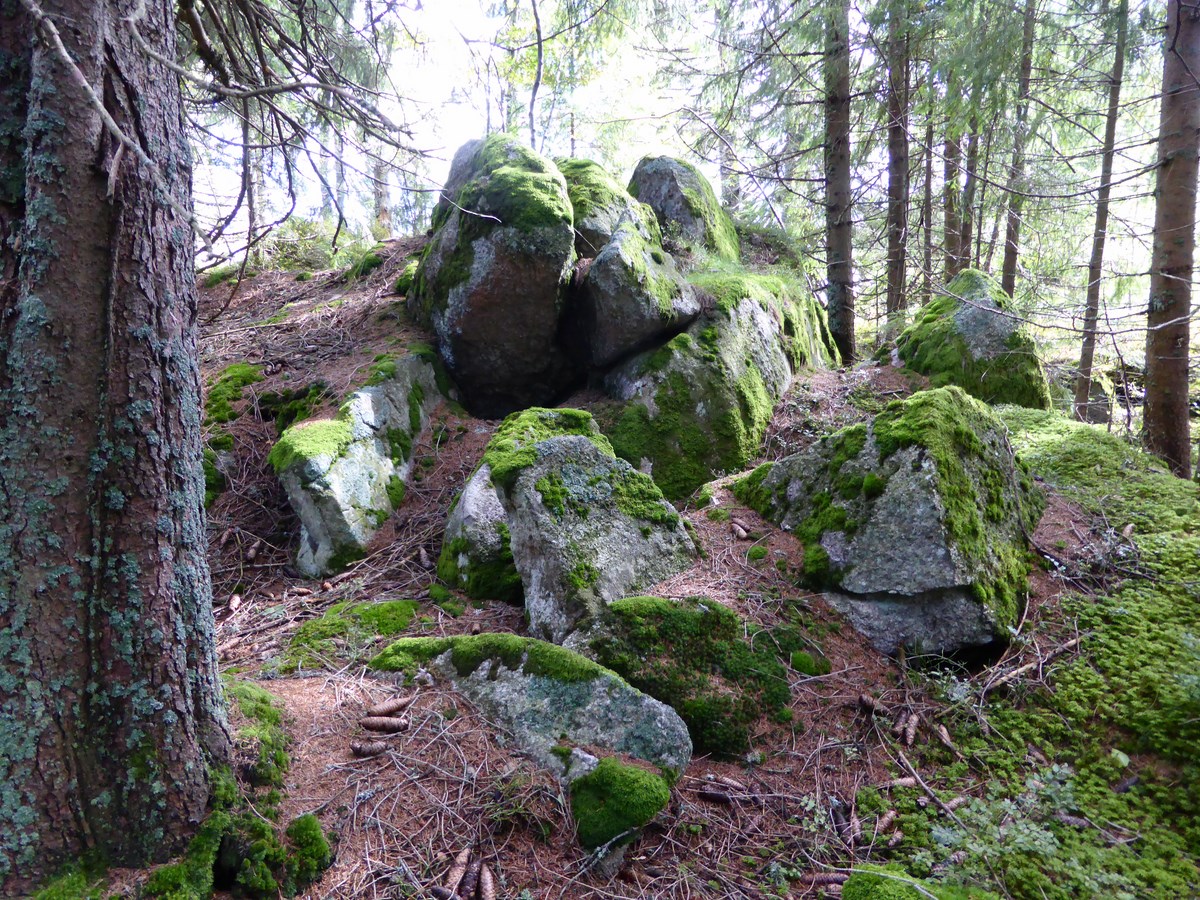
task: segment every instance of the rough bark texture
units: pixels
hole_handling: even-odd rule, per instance
[[[909,111],[909,62],[906,6],[897,2],[889,12],[888,39],[889,71],[888,96],[888,181],[887,226],[888,251],[887,260],[887,329],[890,336],[903,328],[907,298],[905,293],[908,231],[909,177],[908,117]]]
[[[166,177],[158,184],[130,152],[120,152],[84,93],[18,3],[0,5],[0,122],[16,124],[0,131],[0,701],[0,894],[22,894],[66,860],[95,849],[113,864],[137,864],[175,851],[206,813],[210,763],[225,758],[229,744],[216,665],[203,513],[191,234],[186,223],[164,203],[164,190],[188,207],[191,175],[176,76],[135,48],[126,21],[134,5],[116,0],[47,0],[43,5],[84,76],[121,127],[159,166]],[[174,54],[174,11],[167,0],[149,0],[137,29],[164,54]]]
[[[1195,245],[1195,218],[1200,130],[1200,89],[1196,83],[1200,67],[1200,7],[1168,0],[1156,196],[1156,208],[1146,350],[1146,396],[1144,412],[1144,439],[1148,450],[1164,459],[1176,474],[1186,478],[1190,473],[1190,458],[1187,383],[1190,307]]]
[[[824,66],[826,134],[825,153],[826,205],[827,292],[829,327],[844,364],[849,365],[855,358],[853,273],[852,250],[852,192],[850,158],[850,101],[849,0],[830,0],[826,25],[826,41]]]
[[[961,148],[958,138],[948,132],[944,138],[943,153],[943,224],[944,282],[948,284],[960,271],[960,256],[958,247],[961,236],[961,223],[959,207],[959,188],[958,179],[961,156]],[[952,123],[947,128],[954,127]]]
[[[1019,236],[1023,202],[1024,173],[1030,86],[1035,25],[1036,0],[1026,0],[1023,22],[1023,30],[1013,155],[1008,181],[1008,198],[1006,224],[1006,234],[1001,283],[1005,293],[1012,297],[1014,293],[1016,272],[1019,249]]]
[[[1079,372],[1076,381],[1073,407],[1075,418],[1085,422],[1089,404],[1100,295],[1100,289],[1109,211],[1116,131],[1128,28],[1128,0],[1120,0],[1116,13],[1116,42],[1114,62],[1111,75],[1100,181],[1091,254],[1088,269],[1085,315]]]

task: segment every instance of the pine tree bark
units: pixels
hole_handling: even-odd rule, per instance
[[[979,179],[979,155],[980,133],[977,114],[971,116],[965,160],[965,178],[961,204],[960,233],[956,248],[958,259],[957,270],[961,271],[970,267],[973,255],[973,245],[976,195],[978,191]]]
[[[887,337],[892,337],[903,327],[905,310],[907,305],[906,286],[909,192],[909,158],[908,125],[910,94],[907,12],[904,0],[896,0],[889,11],[888,32],[889,77],[888,82],[888,186],[887,209]]]
[[[1026,0],[1023,22],[1022,50],[1020,64],[1014,146],[1007,187],[1008,198],[1006,224],[1005,250],[1002,265],[1001,287],[1009,297],[1013,296],[1019,250],[1019,238],[1023,201],[1022,190],[1024,186],[1025,144],[1027,137],[1027,128],[1035,23],[1036,0]]]
[[[1089,264],[1080,364],[1075,387],[1073,408],[1075,417],[1081,421],[1085,420],[1089,403],[1097,328],[1103,263],[1107,231],[1116,135],[1128,29],[1128,0],[1120,0],[1116,12],[1116,40],[1114,61],[1109,82],[1109,92],[1099,188],[1091,253]]]
[[[164,199],[190,209],[191,173],[177,76],[133,45],[129,4],[112,0],[45,0],[41,7],[58,28],[78,71],[121,128],[160,166],[158,179],[107,133],[94,106],[34,21],[32,0],[0,6],[0,57],[5,61],[0,120],[10,125],[0,138],[0,692],[0,894],[21,895],[67,860],[94,849],[116,865],[137,865],[177,851],[206,813],[210,765],[227,759],[229,746],[215,656],[203,510],[192,235],[187,222]],[[136,28],[163,55],[174,56],[174,8],[170,0],[147,0]]]
[[[1149,450],[1166,461],[1175,474],[1187,478],[1191,472],[1188,411],[1188,384],[1189,322],[1195,247],[1195,218],[1200,130],[1200,7],[1177,0],[1168,0],[1156,191],[1156,204],[1146,349],[1146,397],[1144,411],[1144,443]]]
[[[951,134],[948,130],[943,142],[943,264],[944,280],[946,284],[958,274],[960,255],[958,247],[961,237],[960,201],[958,180],[961,157],[961,146],[957,136]]]
[[[826,141],[825,146],[827,287],[827,301],[830,330],[845,365],[854,361],[855,345],[852,243],[852,193],[850,155],[850,101],[849,0],[829,0],[826,30],[824,69]]]

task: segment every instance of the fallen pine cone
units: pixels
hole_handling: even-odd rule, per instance
[[[728,793],[706,789],[702,789],[697,792],[698,798],[726,805],[732,804],[732,798]]]
[[[905,745],[911,747],[914,742],[919,722],[919,716],[915,713],[911,713],[909,717],[904,729],[904,741]]]
[[[369,716],[359,720],[359,725],[366,730],[388,733],[395,733],[406,730],[409,726],[407,718],[399,718],[383,716]]]
[[[369,717],[389,717],[408,708],[415,701],[415,695],[407,697],[397,697],[377,704],[367,709],[366,714]]]
[[[743,784],[732,778],[725,776],[717,776],[716,780],[720,783],[734,790],[744,792],[748,792],[749,789]]]
[[[890,712],[887,706],[877,699],[866,693],[861,693],[858,700],[860,706],[863,710],[875,715],[887,716]]]
[[[430,895],[438,900],[456,900],[457,894],[447,888],[440,886],[431,886],[429,890]]]
[[[464,900],[473,900],[481,876],[482,866],[482,858],[478,855],[474,855],[470,865],[467,869],[459,887],[458,896]]]
[[[470,847],[465,847],[457,856],[445,880],[445,886],[449,891],[451,897],[457,895],[459,885],[463,878],[471,861],[472,851]]]
[[[483,865],[480,873],[479,888],[479,896],[480,900],[496,900],[496,891],[494,879],[491,869],[487,865]]]
[[[904,831],[898,830],[893,832],[887,843],[888,849],[893,849],[899,845],[904,839]]]
[[[894,809],[889,809],[877,820],[875,828],[875,834],[878,835],[887,832],[895,822],[898,816],[898,812]]]
[[[380,755],[388,749],[388,745],[384,742],[380,741],[360,742],[355,741],[350,743],[350,749],[353,755],[360,758],[368,758]]]

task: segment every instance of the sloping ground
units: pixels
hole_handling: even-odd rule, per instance
[[[474,602],[437,586],[434,570],[447,510],[478,460],[495,425],[445,407],[416,449],[418,464],[404,502],[375,538],[369,557],[326,582],[298,579],[288,564],[297,524],[265,459],[278,430],[259,402],[268,393],[324,381],[329,409],[365,380],[375,356],[398,344],[427,339],[406,323],[392,288],[403,262],[401,252],[374,273],[349,284],[330,274],[302,284],[281,273],[248,279],[202,340],[206,384],[235,362],[260,364],[264,380],[246,385],[232,420],[208,427],[233,439],[227,486],[209,509],[220,654],[226,672],[262,683],[285,707],[291,764],[271,805],[281,823],[312,811],[335,840],[333,864],[303,897],[430,897],[461,849],[473,845],[496,873],[501,898],[735,898],[837,896],[850,870],[866,864],[901,864],[918,874],[987,886],[1002,897],[1183,897],[1200,892],[1200,790],[1194,764],[1200,689],[1179,674],[1196,669],[1200,611],[1196,488],[1156,471],[1117,440],[1029,411],[1006,413],[1016,444],[1050,491],[1050,502],[1032,541],[1038,553],[1026,616],[1010,651],[987,666],[929,671],[875,654],[816,597],[794,587],[797,545],[718,489],[684,508],[706,556],[652,592],[663,597],[705,596],[725,604],[756,625],[802,627],[818,652],[788,668],[790,722],[759,721],[749,754],[729,762],[697,758],[673,790],[671,804],[632,847],[614,880],[602,877],[574,841],[567,800],[556,783],[506,746],[503,736],[462,698],[440,684],[404,685],[368,673],[362,663],[393,638],[363,628],[327,627],[338,604],[393,600],[416,601],[389,629],[408,636],[523,630],[522,611],[501,603]],[[779,458],[921,386],[921,380],[886,368],[802,376],[775,412],[761,458]],[[350,742],[370,740],[357,724],[368,705],[396,694],[414,698],[407,730],[385,738],[386,752],[363,760],[351,754]],[[206,316],[227,304],[228,286],[204,292]],[[125,872],[113,885],[128,889],[142,874]],[[599,398],[584,394],[568,404],[585,407]]]

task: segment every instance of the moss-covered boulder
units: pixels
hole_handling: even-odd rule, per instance
[[[507,135],[495,134],[482,141],[470,141],[455,155],[448,181],[433,215],[434,233],[423,256],[407,301],[413,314],[437,333],[439,350],[469,409],[482,416],[500,416],[522,407],[555,401],[575,379],[576,362],[558,343],[559,323],[575,257],[572,203],[558,167]]]
[[[359,603],[336,603],[321,616],[304,622],[295,632],[273,668],[282,673],[325,668],[338,669],[364,655],[365,651],[380,638],[392,638],[406,630],[416,612],[418,601],[402,599]]]
[[[795,371],[803,366],[825,367],[838,361],[823,309],[794,276],[717,273],[693,276],[692,281],[712,310],[664,345],[615,366],[604,379],[606,392],[626,405],[606,422],[606,431],[618,455],[651,474],[667,498],[681,499],[721,472],[741,470],[756,454],[774,407],[791,384]]]
[[[1012,310],[1011,302],[998,283],[980,271],[968,270],[959,274],[945,289],[945,294],[933,300],[919,311],[913,323],[897,339],[897,353],[907,366],[930,377],[932,386],[957,385],[973,396],[992,404],[1014,404],[1039,409],[1050,409],[1051,399],[1047,377],[1033,341],[1024,326],[1022,318]]]
[[[513,559],[507,513],[492,483],[490,466],[484,463],[470,477],[449,515],[437,567],[438,576],[447,584],[464,591],[470,598],[482,600],[491,599],[514,603],[523,602],[523,587]]]
[[[629,194],[603,167],[591,160],[564,158],[555,161],[565,180],[574,212],[575,246],[578,256],[583,259],[593,259],[612,238],[619,222],[629,214],[638,212],[639,204]]]
[[[608,603],[647,587],[689,566],[698,553],[681,519],[651,479],[617,457],[589,414],[575,410],[533,408],[508,417],[488,444],[483,461],[491,469],[491,480],[507,515],[513,564],[521,576],[531,632],[557,643],[604,611]]]
[[[708,180],[692,164],[670,157],[645,157],[637,164],[628,187],[629,194],[653,209],[664,232],[668,236],[703,248],[726,261],[737,261],[739,257],[738,237],[732,219],[721,206]]]
[[[589,651],[599,662],[622,675],[636,687],[672,706],[687,723],[696,751],[728,758],[745,752],[750,746],[751,729],[766,715],[783,719],[790,694],[786,670],[777,657],[777,643],[766,637],[755,645],[745,639],[748,629],[738,615],[715,601],[699,598],[677,601],[652,597],[632,597],[611,603],[602,631],[589,643]]]
[[[1027,539],[1039,519],[1043,501],[1023,466],[1017,464],[1003,425],[988,407],[953,387],[919,393],[888,405],[869,425],[856,425],[829,436],[803,452],[757,469],[734,485],[735,495],[804,541],[803,571],[812,588],[829,589],[829,598],[878,649],[891,653],[904,646],[917,651],[942,653],[1004,641],[1021,616],[1028,572]]]
[[[367,543],[403,498],[406,479],[411,469],[413,444],[428,422],[429,413],[442,400],[435,366],[421,354],[414,353],[378,362],[371,380],[375,383],[353,393],[335,418],[305,421],[287,428],[268,456],[284,487],[290,504],[301,521],[300,541],[295,564],[302,574],[314,577],[337,570],[364,555]]]
[[[587,267],[580,289],[573,294],[567,321],[568,338],[584,355],[591,366],[604,369],[621,359],[683,330],[701,311],[697,292],[680,274],[671,255],[664,251],[658,223],[649,207],[640,206],[627,213],[615,227],[610,239]]]

